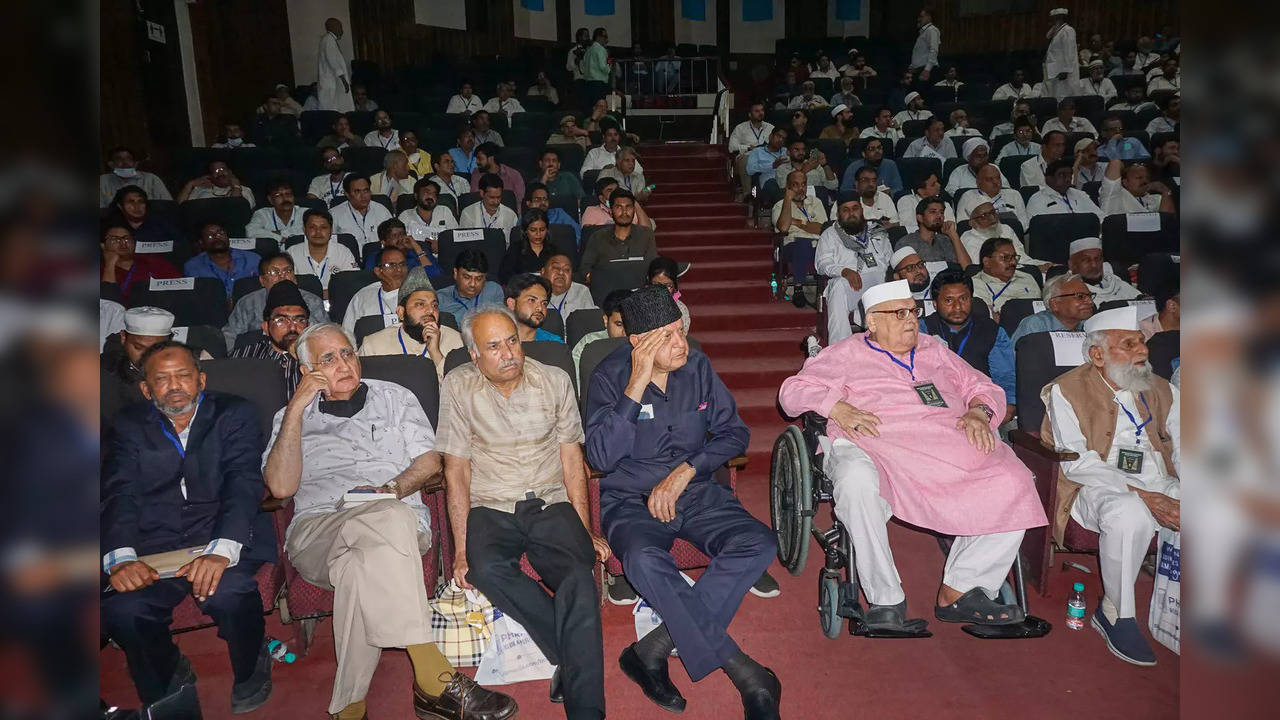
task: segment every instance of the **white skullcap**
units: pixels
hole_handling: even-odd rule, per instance
[[[1062,7],[1058,7],[1051,10],[1049,14],[1050,17],[1059,16],[1066,16],[1069,14],[1067,9]]]
[[[842,111],[848,110],[848,106],[844,104],[838,104],[831,109],[831,115],[833,118],[839,115]]]
[[[908,105],[915,99],[920,97],[920,93],[916,91],[912,91],[907,93],[904,99],[904,104]]]
[[[865,310],[870,310],[878,305],[888,301],[914,299],[907,280],[899,280],[879,284],[867,289],[862,296],[862,302]]]
[[[1079,139],[1074,148],[1074,152],[1079,152],[1083,150],[1096,141],[1094,139],[1087,137]]]
[[[911,255],[917,255],[918,253],[914,248],[908,245],[904,245],[904,246],[895,251],[891,256],[891,260],[890,267],[897,269],[896,268],[899,263]]]
[[[1102,247],[1101,239],[1095,237],[1079,238],[1069,244],[1069,256],[1083,251],[1096,249],[1101,251]]]
[[[283,83],[280,83],[276,84],[275,89],[277,89],[284,88],[288,90],[289,86]]]
[[[125,331],[132,335],[136,335],[156,337],[167,336],[171,334],[175,319],[173,314],[160,308],[149,306],[142,306],[127,310],[124,317]]]
[[[986,140],[980,137],[974,137],[967,140],[962,147],[962,156],[967,160],[973,151],[974,152],[978,147],[989,148],[989,145]]]
[[[1095,314],[1084,322],[1084,331],[1089,332],[1108,330],[1139,331],[1138,305],[1127,305],[1122,307],[1108,310]]]

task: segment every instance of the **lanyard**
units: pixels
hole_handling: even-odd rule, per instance
[[[568,291],[566,291],[559,304],[560,305],[552,305],[557,311],[563,315],[563,307],[567,301]]]
[[[632,181],[630,175],[623,176],[623,180],[625,183],[628,191],[631,191],[632,187]]]
[[[179,437],[169,430],[169,425],[165,424],[165,420],[162,415],[159,420],[162,432],[165,436],[173,445],[183,459],[185,459],[185,448]],[[198,407],[203,400],[204,393],[202,392],[198,395],[196,406]],[[156,414],[160,415],[158,409]],[[194,423],[194,414],[192,420]]]
[[[313,272],[322,282],[324,277],[327,268],[327,255],[322,263],[318,272],[316,271],[314,262],[308,253],[306,256],[307,261]]]
[[[367,229],[363,221],[363,218],[358,219],[353,207],[348,203],[348,208],[353,220],[353,222],[361,231],[361,241],[367,241]],[[365,219],[367,217],[368,209],[366,209]]]
[[[342,187],[342,182],[345,177],[345,173],[342,179],[341,177],[336,185],[331,180],[329,181],[330,191],[330,198],[338,197],[339,191]]]
[[[385,313],[384,303],[382,295],[382,291],[379,289],[376,294],[379,307],[379,316],[385,316],[386,312]]]
[[[398,332],[397,337],[402,349],[402,354],[408,355],[409,353],[406,345],[403,339],[403,327]],[[419,355],[421,357],[426,355],[428,348],[424,345],[423,349]]]
[[[1069,188],[1061,194],[1064,202],[1067,206],[1073,213],[1073,209],[1069,199],[1069,193],[1070,189]]]
[[[992,292],[992,300],[993,304],[1008,288],[1012,283],[1014,278],[1012,278],[1006,282],[999,292],[994,292],[989,283],[984,283],[991,294]]]
[[[138,267],[138,262],[136,256],[133,264],[129,269],[124,278],[120,283],[120,288],[123,293],[130,285],[131,279]]]
[[[763,122],[758,130],[749,124],[748,123],[748,128],[752,131],[757,142],[759,144],[762,136],[763,130]]]
[[[394,132],[392,137],[386,139],[384,143],[380,131],[377,135],[378,141],[383,148],[389,150],[391,144],[396,140]]]
[[[1147,412],[1147,416],[1146,420],[1139,424],[1134,416],[1128,409],[1118,398],[1114,398],[1116,402],[1124,412],[1129,420],[1134,426],[1136,431],[1135,436],[1140,441],[1142,432],[1146,425],[1150,423],[1153,419],[1147,402],[1144,395],[1140,392],[1139,396]]]
[[[805,207],[803,202],[797,204],[798,208],[804,216],[806,222],[810,222],[810,216],[807,211]]]
[[[913,347],[910,353],[910,364],[904,363],[893,354],[872,344],[868,337],[864,337],[864,341],[868,347],[887,356],[893,362],[909,372],[914,382],[914,364],[915,348]]]
[[[500,209],[494,216],[494,218],[491,222],[488,218],[488,213],[484,211],[482,207],[482,219],[485,224],[486,229],[491,229],[493,225],[497,223],[500,217]]]
[[[444,182],[440,184],[440,187],[446,192],[456,198],[457,195],[452,186],[452,175],[449,180]],[[437,179],[443,180],[438,174]]]

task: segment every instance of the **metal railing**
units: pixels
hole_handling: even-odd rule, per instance
[[[616,59],[614,83],[624,92],[642,96],[653,96],[716,93],[719,83],[719,58],[713,56],[673,57]]]

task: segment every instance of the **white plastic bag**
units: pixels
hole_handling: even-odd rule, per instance
[[[476,674],[475,681],[482,686],[509,684],[528,681],[550,679],[555,669],[536,645],[527,631],[516,621],[495,608],[491,635]]]
[[[656,610],[649,605],[642,596],[632,609],[637,640],[641,639],[663,622]],[[696,583],[690,576],[681,571],[681,575],[688,585],[692,586]]]
[[[1149,613],[1149,629],[1153,638],[1174,652],[1180,654],[1180,533],[1160,526],[1158,533],[1158,547],[1156,572]]]

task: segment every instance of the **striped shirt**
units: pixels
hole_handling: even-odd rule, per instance
[[[234,358],[260,358],[276,360],[280,364],[285,379],[289,397],[293,395],[301,379],[300,363],[291,353],[278,351],[269,338],[231,351],[228,356]]]

